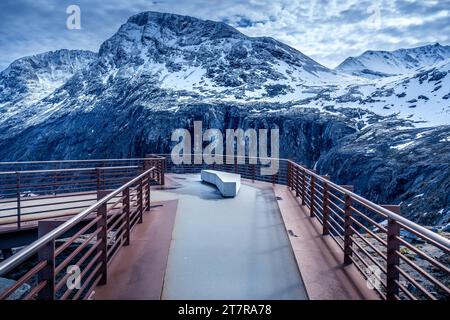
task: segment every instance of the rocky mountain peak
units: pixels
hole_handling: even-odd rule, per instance
[[[292,82],[322,81],[318,74],[330,74],[335,77],[334,73],[297,50],[271,38],[246,36],[227,24],[180,15],[155,12],[143,12],[129,18],[127,22],[121,26],[117,33],[103,43],[99,51],[101,76],[109,73],[125,78],[143,78],[164,88],[180,91],[210,92],[211,96],[221,97],[218,93],[226,91],[226,96],[235,95],[241,96],[247,91],[263,90],[257,95],[293,91]],[[229,93],[229,88],[240,88]],[[274,92],[271,85],[277,85]],[[280,81],[288,83],[281,85]]]
[[[16,102],[20,100],[37,100],[46,96],[63,84],[77,72],[96,60],[97,54],[93,52],[84,50],[73,50],[61,49],[63,50],[52,51],[21,58],[16,60],[7,68],[0,73],[0,102]]]
[[[184,37],[206,39],[215,39],[235,37],[236,38],[243,38],[247,37],[234,28],[222,22],[218,22],[207,20],[202,20],[195,17],[166,13],[147,11],[133,16],[128,19],[127,23],[150,29],[157,30],[162,33],[171,33],[176,36],[180,37]]]
[[[76,50],[60,49],[62,50],[51,51],[21,58],[16,60],[7,68],[0,73],[4,76],[20,72],[36,70],[41,70],[45,68],[59,68],[69,70],[75,70],[86,64],[86,61],[93,61],[96,57],[96,53],[85,50]]]
[[[126,23],[122,25],[116,34],[102,44],[99,51],[101,56],[119,55],[119,61],[121,52],[136,56],[141,54],[141,52],[153,52],[153,55],[168,55],[171,50],[193,51],[193,46],[198,46],[202,44],[219,45],[232,40],[241,40],[249,38],[232,27],[224,23],[198,19],[193,17],[173,14],[147,11],[130,17]]]

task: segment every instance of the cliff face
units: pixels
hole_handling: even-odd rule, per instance
[[[172,111],[154,111],[143,108],[136,108],[111,112],[108,108],[98,109],[88,114],[80,113],[55,119],[26,130],[10,144],[5,142],[2,154],[11,159],[62,159],[115,158],[135,156],[143,156],[148,153],[170,153],[173,144],[170,140],[173,129],[186,128],[193,132],[194,121],[202,121],[203,128],[236,129],[278,128],[280,132],[280,156],[293,159],[310,167],[315,167],[320,174],[329,175],[337,183],[354,185],[356,192],[378,203],[385,204],[402,204],[403,215],[421,223],[434,225],[449,222],[450,212],[445,209],[450,207],[450,169],[446,162],[450,153],[449,141],[449,127],[439,127],[431,129],[399,129],[396,121],[377,124],[361,130],[351,121],[335,116],[324,115],[314,110],[278,111],[268,115],[253,113],[241,106],[210,104],[197,104],[182,106],[174,115]],[[27,142],[31,140],[35,142],[31,145]]]

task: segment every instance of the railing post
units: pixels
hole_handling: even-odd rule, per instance
[[[293,174],[293,188],[295,191],[295,195],[296,197],[300,196],[300,179],[299,175],[300,171],[299,167],[295,166],[294,165]]]
[[[290,190],[293,190],[293,192],[296,188],[296,183],[295,174],[296,170],[295,166],[291,164],[290,167],[290,171],[289,169],[290,175]]]
[[[53,195],[56,195],[56,189],[55,191],[57,180],[57,173],[55,172],[54,171],[53,176],[52,191]]]
[[[150,211],[151,201],[151,177],[149,172],[147,179],[147,188],[146,193],[147,197],[146,202],[147,211]]]
[[[298,196],[297,185],[298,174],[298,170],[297,166],[291,164],[291,186],[292,190],[295,190],[295,195]]]
[[[353,241],[352,236],[353,236],[352,223],[352,209],[351,211],[352,200],[351,196],[345,193],[344,218],[344,265],[348,265],[352,263],[352,258],[351,260],[352,252],[352,245]],[[354,191],[352,186],[345,186],[343,187],[350,191]]]
[[[143,178],[139,179],[137,192],[138,210],[139,218],[137,223],[142,223],[143,221]]]
[[[300,194],[299,187],[299,169],[297,166],[293,166],[293,171],[292,175],[293,179],[293,190],[295,191],[295,195],[297,198]]]
[[[123,197],[122,202],[122,214],[124,218],[125,222],[125,237],[124,246],[126,246],[130,244],[130,192],[129,187],[128,187],[123,190],[122,197]]]
[[[243,177],[247,179],[250,179],[250,163],[245,162],[244,164],[245,168],[245,175]]]
[[[302,171],[302,205],[304,206],[306,203],[306,199],[305,201],[306,195],[306,172],[304,168]]]
[[[291,185],[290,186],[292,190],[295,190],[296,186],[296,174],[297,168],[291,162],[290,167],[291,167],[290,172],[290,180]]]
[[[165,179],[166,163],[166,158],[163,158],[162,161],[161,178],[161,185],[165,185]]]
[[[163,177],[162,171],[163,165],[162,160],[157,160],[157,172],[158,182],[161,186],[162,184],[162,175]]]
[[[328,204],[329,198],[328,199],[329,195],[328,196],[329,189],[329,185],[326,181],[323,186],[323,228],[322,232],[324,236],[329,234],[329,202]],[[329,181],[329,176],[327,176],[322,177]]]
[[[310,184],[310,217],[314,217],[314,205],[315,187],[315,176],[313,175],[311,175]]]
[[[101,189],[100,171],[100,169],[98,168],[95,169],[96,175],[96,181],[97,191],[100,191]]]
[[[158,182],[157,177],[157,173],[158,169],[157,166],[157,162],[156,162],[152,160],[151,159],[150,166],[151,167],[155,167],[155,169],[151,171],[151,175],[152,179],[156,180],[156,182]]]
[[[292,190],[291,177],[291,164],[292,163],[288,162],[287,173],[287,187]]]
[[[100,256],[101,266],[99,272],[103,275],[99,281],[98,285],[103,285],[107,283],[107,262],[108,264],[107,249],[107,204],[106,202],[100,206],[97,210],[97,216],[101,216],[101,219],[97,223],[97,229],[101,227],[101,230],[97,236],[97,241],[101,241],[101,244],[97,247],[97,252],[101,252]],[[104,197],[104,192],[97,192],[97,201]]]
[[[38,294],[37,299],[40,300],[55,300],[55,243],[54,238],[42,247],[38,251],[38,263],[42,261],[47,261],[47,265],[40,271],[38,273],[38,283],[45,281],[47,282],[45,286]],[[55,226],[52,221],[38,221],[38,236],[39,238],[43,236],[52,230]]]
[[[256,174],[256,164],[252,164],[251,167],[252,165],[252,183],[254,183]]]
[[[151,168],[151,164],[150,160],[146,159],[144,159],[143,162],[143,171],[145,172],[147,170]]]
[[[16,172],[16,184],[17,202],[17,227],[20,231],[21,227],[21,205],[20,186],[20,172]]]
[[[398,283],[400,279],[400,273],[398,269],[400,265],[400,258],[398,254],[400,250],[400,243],[399,239],[400,235],[400,226],[396,220],[388,218],[387,233],[387,259],[386,282],[386,296],[387,300],[396,300],[399,294],[399,287]],[[400,206],[383,205],[383,207],[397,214],[400,214]]]

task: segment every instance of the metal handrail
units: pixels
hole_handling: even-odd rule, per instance
[[[93,212],[113,198],[118,194],[138,181],[143,178],[152,171],[157,169],[153,167],[141,174],[107,195],[97,202],[65,222],[59,226],[35,241],[11,257],[0,263],[0,275],[3,275],[15,267],[29,258],[50,241],[62,235],[67,231]]]
[[[30,170],[8,171],[4,171],[0,172],[0,175],[15,174],[45,173],[58,172],[79,172],[97,170],[105,171],[106,170],[127,169],[136,169],[141,168],[138,166],[118,166],[114,167],[102,167],[80,168],[73,168],[57,169],[35,170]]]
[[[27,161],[5,162],[0,162],[0,165],[4,165],[23,164],[37,164],[58,163],[74,163],[95,162],[118,161],[139,161],[156,159],[158,158],[150,158],[144,157],[146,158],[137,158],[115,159],[95,159],[73,160],[59,160],[37,161]]]
[[[450,240],[414,222],[376,204],[360,196],[355,193],[344,188],[334,183],[329,180],[325,179],[321,176],[288,159],[283,159],[299,167],[307,173],[313,176],[323,182],[336,189],[344,194],[349,196],[357,200],[365,205],[370,209],[373,209],[382,213],[386,215],[387,217],[397,221],[426,236],[444,246],[450,249]]]

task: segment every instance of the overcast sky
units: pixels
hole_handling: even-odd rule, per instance
[[[101,43],[113,34],[131,15],[147,10],[183,14],[206,19],[227,22],[249,36],[271,36],[301,51],[327,67],[334,67],[347,57],[361,54],[366,50],[390,50],[406,47],[412,47],[432,43],[450,44],[450,0],[278,0],[221,0],[77,0],[0,0],[0,71],[15,59],[25,56],[61,48],[98,50]],[[73,4],[81,8],[81,30],[70,30],[66,28],[67,7]]]

